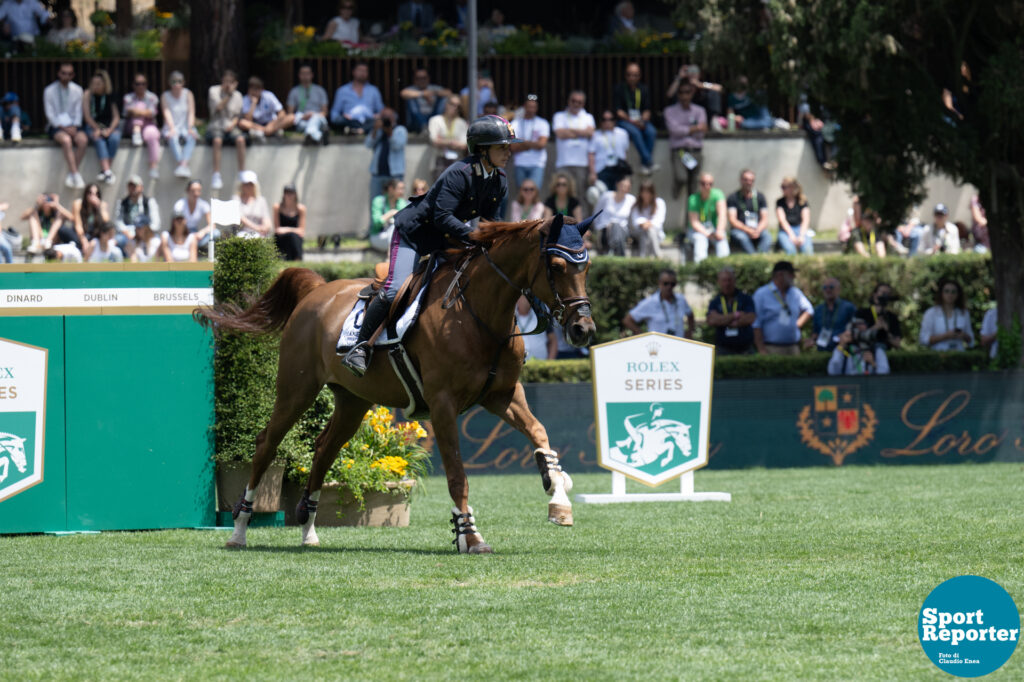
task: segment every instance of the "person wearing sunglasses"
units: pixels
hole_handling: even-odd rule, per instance
[[[827,277],[822,285],[823,302],[814,308],[813,323],[813,333],[811,337],[804,340],[804,348],[809,349],[816,348],[820,351],[831,352],[839,342],[839,337],[849,324],[856,314],[856,308],[853,303],[840,297],[840,281],[834,277]]]
[[[61,63],[58,72],[58,78],[45,88],[43,95],[44,109],[48,124],[47,133],[61,148],[68,168],[65,185],[70,188],[84,189],[86,183],[78,170],[89,145],[88,136],[82,127],[83,105],[83,88],[73,81],[75,73],[71,63]]]
[[[148,89],[148,82],[145,74],[137,73],[133,80],[133,89],[123,96],[122,110],[126,123],[126,133],[130,133],[133,147],[141,147],[144,143],[147,147],[150,172],[150,177],[156,180],[159,176],[160,146],[161,134],[156,122],[160,104],[158,96]]]
[[[558,171],[551,182],[549,197],[544,201],[546,209],[544,216],[546,218],[551,217],[557,213],[574,218],[578,223],[582,218],[583,213],[580,202],[576,196],[576,191],[573,179],[569,174],[563,171]]]
[[[926,311],[922,320],[919,342],[923,346],[932,350],[947,351],[962,351],[974,346],[975,342],[970,316],[967,309],[963,290],[959,283],[949,278],[941,278],[938,284],[935,296],[935,305]]]
[[[531,179],[527,179],[520,186],[517,198],[512,202],[510,212],[510,220],[514,222],[543,219],[545,212],[545,206],[539,199],[538,187]]]
[[[542,185],[547,161],[547,145],[551,129],[548,121],[537,115],[539,104],[537,95],[529,94],[524,105],[523,116],[514,118],[512,125],[517,138],[523,141],[513,147],[516,185],[522,185],[526,180],[531,180],[536,188]]]
[[[695,330],[695,320],[693,312],[683,296],[674,293],[678,282],[676,270],[666,268],[659,273],[658,290],[644,298],[628,312],[622,321],[622,326],[633,334],[642,333],[641,325],[645,325],[648,331],[661,333],[684,338],[693,338]]]
[[[757,290],[753,296],[757,318],[753,324],[755,344],[759,354],[796,356],[800,354],[801,329],[813,316],[813,307],[801,290],[795,286],[795,269],[790,261],[777,261],[773,268],[770,282]]]

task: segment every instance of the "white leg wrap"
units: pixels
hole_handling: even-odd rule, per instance
[[[250,490],[247,485],[245,492],[244,499],[245,497],[246,502],[251,503],[254,501],[255,495],[255,490],[251,489]]]
[[[240,512],[234,522],[234,530],[227,543],[228,546],[246,547],[246,533],[248,524],[251,514],[247,512]]]
[[[306,523],[301,525],[302,541],[302,546],[319,546],[320,542],[314,526],[316,510],[312,510],[309,514],[309,518]],[[316,504],[320,500],[321,489],[308,494],[308,499]]]

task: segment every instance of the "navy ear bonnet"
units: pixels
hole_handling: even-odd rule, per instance
[[[585,263],[589,260],[589,255],[584,243],[583,236],[590,227],[597,215],[589,217],[577,224],[565,224],[562,214],[557,214],[553,220],[545,249],[546,253],[558,256],[573,264],[579,265]]]

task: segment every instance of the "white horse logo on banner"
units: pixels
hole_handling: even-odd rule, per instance
[[[675,420],[661,418],[664,410],[660,404],[652,403],[649,409],[649,416],[641,413],[628,416],[624,421],[623,426],[630,437],[619,441],[610,450],[610,458],[637,467],[647,465],[662,457],[659,465],[663,468],[669,465],[677,447],[686,458],[692,454],[692,445],[689,434],[691,426]]]
[[[10,459],[20,473],[25,473],[27,466],[27,460],[24,448],[25,438],[21,438],[9,433],[0,432],[0,483],[8,477],[9,463],[8,457],[3,455],[9,455]]]

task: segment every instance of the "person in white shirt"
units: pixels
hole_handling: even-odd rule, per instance
[[[187,226],[190,233],[196,233],[199,248],[204,248],[211,239],[220,239],[220,232],[212,223],[211,204],[202,198],[203,187],[199,180],[192,180],[186,186],[185,195],[177,200],[173,206],[174,213],[182,213],[185,217]]]
[[[511,123],[517,138],[523,141],[513,146],[516,185],[521,185],[528,179],[532,180],[537,187],[543,186],[544,173],[547,162],[547,152],[546,148],[551,129],[549,123],[541,117],[537,116],[538,106],[538,95],[529,94],[524,105],[524,113],[522,117],[516,117]]]
[[[433,178],[435,182],[447,167],[464,156],[468,153],[467,139],[468,123],[461,115],[461,108],[462,98],[457,94],[452,94],[446,98],[443,113],[431,117],[428,121],[428,134],[431,144],[435,150],[435,157],[433,169]]]
[[[587,199],[595,205],[602,192],[614,187],[623,176],[630,174],[631,170],[626,161],[629,143],[628,133],[615,125],[615,116],[612,111],[606,110],[601,114],[600,129],[592,136],[588,149],[588,181],[592,188],[587,190]]]
[[[931,254],[942,252],[950,254],[959,254],[961,250],[959,231],[956,225],[948,220],[949,210],[945,204],[940,203],[935,206],[933,213],[933,221],[930,227],[931,240],[929,245]]]
[[[659,275],[658,290],[640,301],[622,320],[623,327],[637,335],[643,331],[640,325],[645,324],[648,331],[661,333],[684,338],[693,338],[695,329],[695,320],[693,312],[683,296],[675,294],[674,289],[678,283],[677,274],[673,269],[663,269]]]
[[[538,327],[538,318],[525,296],[521,296],[517,301],[515,314],[518,331],[523,334],[522,338],[524,343],[525,355],[524,361],[551,359],[555,359],[558,351],[558,343],[555,333],[550,327],[544,332],[535,334],[529,334]]]
[[[581,193],[587,185],[588,165],[588,151],[590,140],[596,129],[594,118],[585,108],[586,96],[582,90],[575,90],[569,93],[567,108],[555,114],[552,121],[552,128],[556,141],[556,169],[570,175],[575,182],[575,186]],[[585,214],[590,206],[584,206]]]
[[[921,326],[919,341],[921,345],[933,350],[946,351],[961,351],[973,346],[975,341],[962,287],[957,282],[943,277],[939,282],[935,300],[936,304],[925,312]]]
[[[113,223],[107,223],[100,226],[97,237],[92,240],[92,245],[89,257],[89,262],[123,262],[124,258],[122,251],[115,242],[114,236],[116,231]]]
[[[83,256],[77,245],[73,241],[60,244],[54,244],[51,248],[44,251],[44,258],[48,261],[57,261],[69,263],[83,263]]]
[[[356,5],[355,0],[342,0],[339,4],[339,15],[329,21],[320,40],[333,40],[345,44],[353,45],[360,43],[359,27],[361,22],[355,17]]]
[[[998,308],[995,307],[987,311],[983,319],[980,331],[980,340],[982,347],[989,348],[989,354],[990,358],[995,359],[998,351],[998,343],[997,339],[998,327]]]
[[[641,257],[661,258],[661,243],[665,238],[664,225],[666,213],[666,206],[664,200],[657,196],[654,182],[648,179],[641,183],[636,202],[631,210],[630,219],[630,235],[633,240],[635,254]]]
[[[164,122],[163,135],[177,162],[177,166],[174,173],[176,177],[183,178],[192,177],[189,164],[199,136],[195,124],[196,109],[194,95],[185,85],[184,75],[179,71],[173,71],[169,78],[170,88],[161,95],[161,105]]]
[[[613,191],[606,192],[600,197],[594,210],[598,214],[594,224],[595,233],[599,236],[599,252],[603,255],[609,252],[615,255],[624,256],[630,216],[633,207],[636,202],[636,197],[631,194],[631,180],[628,175],[618,181]]]
[[[64,185],[70,188],[84,189],[85,183],[79,168],[87,150],[89,142],[87,134],[82,127],[83,101],[83,88],[73,81],[75,73],[72,63],[65,62],[60,65],[58,72],[58,79],[46,87],[43,94],[44,109],[47,120],[47,134],[61,147],[68,170]]]

